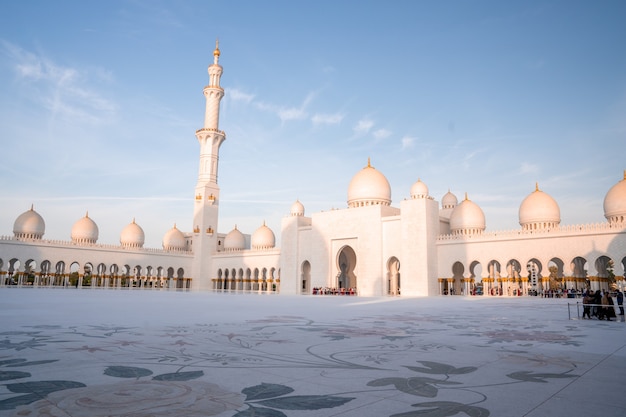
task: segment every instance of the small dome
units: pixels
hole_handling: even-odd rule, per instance
[[[439,212],[440,217],[449,220],[452,213],[454,209],[458,204],[458,200],[456,196],[449,191],[442,197],[441,204],[442,207]]]
[[[560,222],[560,210],[556,201],[549,195],[539,190],[538,185],[536,185],[536,189],[522,201],[519,210],[519,222],[524,230],[539,230],[555,228],[559,226]]]
[[[450,216],[450,230],[452,234],[479,234],[485,230],[485,217],[481,208],[475,203],[468,199],[466,194],[465,200],[455,207]]]
[[[122,230],[120,237],[120,241],[121,245],[125,248],[142,248],[145,240],[145,235],[143,230],[140,226],[135,223],[135,218],[133,221]]]
[[[186,250],[186,240],[184,235],[175,225],[168,231],[167,231],[163,238],[162,245],[164,250],[171,251],[177,251]]]
[[[441,201],[442,207],[444,209],[453,209],[458,204],[458,200],[456,196],[448,190],[448,191],[443,197]]]
[[[297,201],[293,203],[291,207],[290,214],[292,216],[304,216],[305,210],[303,205],[299,200],[295,200]]]
[[[78,220],[73,226],[71,232],[71,238],[74,243],[80,243],[95,244],[97,241],[99,235],[99,231],[98,227],[94,221],[89,217],[87,212],[84,217]]]
[[[413,184],[411,188],[410,195],[411,193],[411,198],[415,199],[418,198],[426,198],[428,197],[428,193],[429,191],[427,186],[419,179],[418,180],[418,181]]]
[[[13,230],[14,235],[16,238],[41,239],[45,232],[45,223],[41,215],[34,211],[33,206],[29,210],[23,213],[15,220]]]
[[[251,241],[251,245],[253,249],[267,249],[275,247],[275,236],[272,230],[268,227],[264,224],[255,231],[252,236]]]
[[[368,165],[356,174],[352,179],[349,185],[348,192],[348,205],[350,208],[373,205],[384,205],[389,206],[391,202],[391,188],[388,181],[384,175],[371,166],[368,158]]]
[[[235,225],[234,229],[229,232],[226,236],[224,240],[224,247],[226,251],[233,251],[242,250],[246,248],[246,243],[245,236],[237,228]]]
[[[605,197],[603,205],[605,218],[611,223],[620,223],[626,221],[626,169],[624,172],[624,178],[612,187],[608,192]]]

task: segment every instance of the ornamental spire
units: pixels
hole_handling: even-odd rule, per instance
[[[215,49],[213,53],[214,57],[214,64],[218,64],[219,57],[220,55],[219,44],[219,40],[220,39],[216,38],[216,44]]]

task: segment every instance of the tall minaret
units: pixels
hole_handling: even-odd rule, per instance
[[[220,102],[225,93],[220,84],[220,80],[223,68],[218,64],[220,53],[218,40],[213,54],[214,58],[213,64],[208,66],[209,84],[202,89],[206,100],[206,107],[203,128],[196,131],[196,136],[200,145],[199,171],[197,184],[195,188],[193,243],[192,249],[194,254],[193,269],[192,273],[194,289],[211,289],[212,270],[211,265],[212,255],[217,249],[217,233],[219,198],[219,188],[217,183],[218,171],[219,147],[225,139],[225,133],[219,130],[219,118]]]

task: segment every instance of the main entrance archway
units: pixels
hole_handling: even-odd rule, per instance
[[[355,272],[356,263],[357,261],[355,251],[349,246],[344,246],[339,252],[337,258],[337,267],[339,271],[337,278],[337,288],[350,288],[357,289],[357,278]]]

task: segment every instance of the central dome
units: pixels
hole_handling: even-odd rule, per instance
[[[538,230],[555,228],[559,226],[560,222],[560,209],[556,201],[549,195],[541,191],[536,183],[536,189],[522,201],[519,210],[519,222],[524,230]]]
[[[372,167],[368,158],[368,165],[356,174],[352,179],[349,185],[348,192],[348,206],[352,208],[373,205],[384,205],[389,206],[391,202],[391,188],[389,182],[383,174]]]

